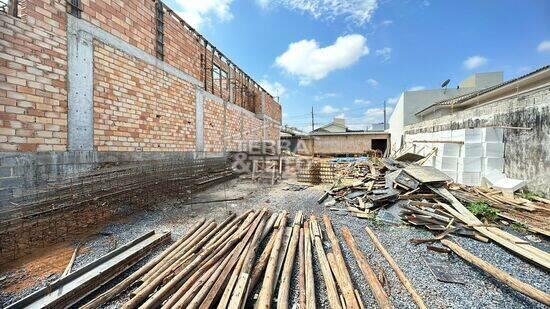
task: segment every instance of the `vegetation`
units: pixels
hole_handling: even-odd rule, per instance
[[[477,217],[482,220],[487,220],[485,221],[491,222],[495,221],[498,217],[498,210],[495,209],[489,206],[487,203],[483,202],[477,202],[473,203],[469,203],[467,206],[468,210]]]
[[[521,222],[515,222],[511,224],[511,228],[516,231],[521,232],[527,232],[528,230],[526,224]]]
[[[524,190],[518,194],[523,198],[528,200],[533,201],[533,197],[539,197],[544,198],[544,194],[537,192],[533,192]]]

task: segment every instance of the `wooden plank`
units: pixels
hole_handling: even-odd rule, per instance
[[[288,308],[288,302],[289,296],[290,284],[298,242],[300,237],[301,219],[302,215],[300,211],[296,216],[294,220],[294,225],[292,228],[292,235],[289,244],[288,250],[285,258],[280,281],[278,294],[277,301],[277,308],[280,309]]]
[[[442,182],[452,181],[452,179],[447,175],[435,168],[430,166],[424,166],[410,165],[406,167],[405,166],[404,171],[412,177],[416,179],[421,183]]]
[[[333,252],[337,268],[340,274],[339,276],[335,276],[337,280],[338,285],[342,291],[345,302],[347,307],[351,309],[360,309],[360,307],[355,296],[353,284],[345,263],[344,257],[342,253],[338,239],[334,231],[330,218],[326,215],[324,215],[323,218],[328,238],[331,243],[332,251]]]
[[[390,266],[394,271],[401,282],[405,288],[409,293],[418,307],[423,309],[427,308],[420,295],[416,291],[409,280],[392,257],[379,240],[373,231],[367,226],[365,226],[366,231],[369,236],[374,244],[384,257]]]
[[[272,297],[274,290],[275,279],[280,250],[282,245],[283,239],[284,234],[286,230],[285,228],[287,219],[286,216],[286,210],[280,222],[279,228],[275,242],[269,258],[264,277],[258,300],[258,308],[270,308],[271,306]]]
[[[331,268],[329,262],[325,253],[321,239],[319,236],[315,236],[313,240],[319,263],[327,291],[327,295],[330,306],[334,309],[342,309],[341,303],[339,298],[339,294],[337,288],[336,283],[332,274]],[[315,216],[311,216],[310,220],[313,226],[317,225]]]
[[[304,264],[305,272],[306,304],[305,308],[310,309],[316,309],[315,294],[315,287],[313,271],[312,260],[313,253],[312,252],[311,233],[309,227],[309,222],[306,221],[304,224]]]
[[[392,306],[385,291],[384,290],[378,278],[368,263],[366,258],[363,253],[359,250],[351,233],[348,228],[342,226],[341,230],[345,241],[352,252],[360,269],[369,285],[373,293],[375,299],[379,307],[383,309],[387,309],[392,308]]]
[[[299,308],[306,308],[306,298],[305,291],[306,293],[305,282],[305,267],[304,244],[304,229],[300,227],[299,242],[298,248],[299,264],[298,282],[299,298]]]
[[[457,244],[449,240],[445,240],[440,241],[446,246],[452,250],[459,256],[468,262],[473,264],[486,272],[498,280],[515,290],[547,306],[550,306],[550,295],[534,287],[511,276],[507,273],[499,269],[487,262],[477,257]]]
[[[512,251],[526,259],[531,261],[541,266],[547,270],[550,269],[550,254],[526,244],[517,244],[502,236],[505,232],[493,227],[484,227],[482,222],[476,217],[463,205],[445,188],[438,188],[429,186],[432,190],[448,200],[454,208],[459,214],[457,218],[469,225],[475,230],[484,236],[494,241],[500,245]],[[450,206],[447,210],[451,212]]]

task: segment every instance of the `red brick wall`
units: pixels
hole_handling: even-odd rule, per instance
[[[151,0],[81,0],[81,7],[82,9],[81,18],[93,24],[150,54],[155,55],[156,22],[155,21],[155,2]]]
[[[63,151],[67,149],[67,38],[66,31],[67,9],[65,0],[23,0],[21,20],[0,13],[0,151]],[[94,144],[98,150],[165,150],[182,151],[195,150],[195,87],[188,83],[122,53],[108,48],[100,43],[94,42]],[[229,102],[230,87],[234,94],[231,102],[254,113],[261,113],[261,89],[242,73],[229,65],[215,54],[213,58],[211,48],[205,51],[197,36],[165,11],[165,62],[206,83],[206,90]],[[82,18],[150,54],[155,56],[155,3],[150,0],[81,0]],[[219,111],[205,102],[205,144],[208,151],[220,150],[219,136]],[[226,116],[233,119],[242,118],[246,138],[262,138],[261,122],[253,114],[233,111]],[[212,82],[212,62],[225,71],[232,81],[225,80],[221,86]],[[280,119],[280,105],[266,94],[266,114],[275,119]],[[226,132],[241,132],[241,122],[227,121]],[[226,141],[228,150],[236,147],[234,141]],[[209,123],[215,123],[218,127],[208,128]]]
[[[100,42],[94,40],[94,143],[98,151],[191,151],[195,150],[195,89],[193,85],[143,62],[124,53]]]
[[[18,19],[0,13],[0,151],[62,151],[66,149],[67,127],[67,102],[66,79],[67,70],[66,51],[66,29],[65,1],[56,0],[54,1],[25,1],[24,18]]]
[[[167,63],[192,76],[199,80],[203,80],[203,70],[201,70],[201,54],[204,53],[204,49],[197,40],[197,38],[189,31],[185,30],[178,20],[177,20],[169,14],[164,14],[164,59]]]

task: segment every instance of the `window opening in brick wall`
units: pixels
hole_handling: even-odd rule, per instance
[[[0,0],[0,12],[16,17],[20,17],[21,8],[21,4],[19,0]]]
[[[221,94],[221,71],[222,71],[220,67],[218,65],[214,64],[213,63],[212,73],[212,77],[213,85],[212,89],[213,94]]]
[[[67,0],[68,13],[78,18],[82,17],[81,16],[81,12],[82,10],[80,4],[80,0]]]

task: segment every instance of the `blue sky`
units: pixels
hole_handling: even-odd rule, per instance
[[[274,95],[279,95],[283,110],[283,123],[310,130],[311,124],[311,110],[313,106],[317,127],[327,123],[335,116],[343,116],[352,128],[364,128],[367,124],[383,121],[382,108],[384,99],[388,102],[388,119],[397,96],[403,91],[410,89],[437,88],[447,78],[451,79],[451,87],[474,72],[503,71],[506,80],[550,63],[550,1],[544,0],[422,1],[372,0],[165,0],[166,4],[188,21],[245,71]]]

